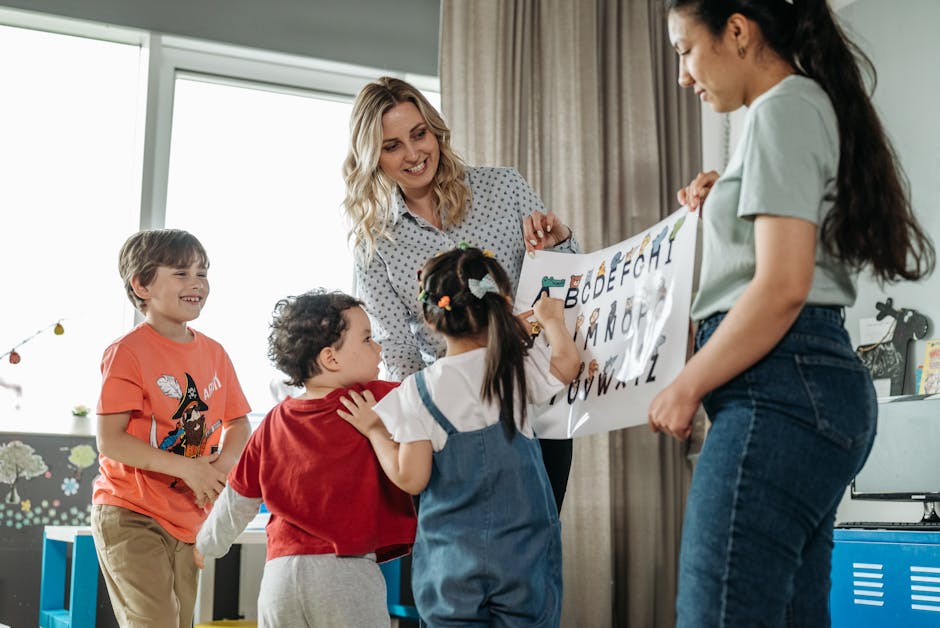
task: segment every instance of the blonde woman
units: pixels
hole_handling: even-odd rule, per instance
[[[463,240],[478,248],[492,251],[509,276],[514,294],[526,251],[544,249],[572,252],[580,250],[569,228],[545,207],[516,169],[466,166],[450,146],[450,131],[441,116],[414,86],[396,78],[384,77],[363,87],[354,104],[350,126],[350,148],[343,170],[346,185],[345,210],[352,224],[358,293],[371,317],[374,338],[383,346],[383,357],[390,379],[399,380],[429,365],[444,354],[445,342],[422,321],[417,272],[429,257],[456,247]],[[564,496],[571,460],[571,440],[540,442],[545,463],[559,510]]]

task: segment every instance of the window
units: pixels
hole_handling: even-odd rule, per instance
[[[40,423],[68,419],[70,409],[80,403],[94,408],[100,379],[98,366],[104,348],[132,324],[132,307],[124,295],[117,270],[117,247],[138,225],[140,148],[137,140],[141,47],[0,25],[0,81],[4,93],[0,103],[0,216],[3,311],[0,326],[0,354],[15,348],[21,362],[13,365],[7,355],[0,362],[0,422],[6,423],[15,407]],[[61,336],[53,333],[59,320],[65,332]]]
[[[188,229],[202,241],[210,257],[211,296],[201,316],[192,325],[220,341],[232,359],[253,411],[263,413],[276,403],[268,385],[283,379],[267,360],[267,329],[276,300],[320,287],[351,293],[353,286],[353,267],[340,207],[345,190],[340,168],[346,153],[351,100],[241,83],[231,84],[184,75],[176,79],[165,226]]]
[[[353,99],[363,85],[384,71],[128,30],[0,9],[0,42],[0,58],[17,60],[0,66],[4,97],[0,101],[0,218],[4,305],[0,326],[0,355],[15,347],[20,363],[0,359],[0,424],[30,432],[69,428],[71,408],[80,404],[94,409],[100,385],[99,361],[105,346],[134,327],[136,314],[124,294],[116,266],[120,244],[141,226],[186,228],[202,240],[210,257],[211,298],[194,327],[219,340],[230,354],[255,414],[264,414],[275,402],[269,385],[281,378],[267,360],[267,336],[272,308],[278,299],[319,287],[351,292],[354,277],[341,206],[344,191],[341,168],[348,144],[348,120]],[[435,78],[404,76],[425,91],[432,103],[439,105]],[[65,333],[53,332],[60,321]]]

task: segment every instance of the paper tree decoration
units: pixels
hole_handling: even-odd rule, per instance
[[[20,499],[16,485],[17,481],[21,479],[28,479],[44,474],[48,469],[42,457],[36,453],[33,447],[18,440],[14,440],[0,446],[0,482],[12,485],[5,499],[6,503],[13,504],[19,503]]]

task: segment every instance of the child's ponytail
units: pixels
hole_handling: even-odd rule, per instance
[[[508,277],[497,261],[484,251],[463,245],[458,249],[440,254],[427,262],[421,272],[422,289],[419,297],[422,302],[425,320],[440,333],[455,338],[478,338],[487,345],[486,367],[480,396],[486,401],[497,400],[500,408],[499,417],[508,437],[512,438],[516,431],[515,413],[518,407],[520,425],[525,421],[527,394],[524,363],[530,340],[528,330],[513,313],[509,297],[511,289]]]

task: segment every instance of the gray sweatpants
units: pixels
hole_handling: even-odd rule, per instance
[[[284,556],[265,562],[258,602],[258,628],[389,628],[391,621],[387,610],[385,581],[373,555],[339,557],[333,554]],[[227,553],[233,541],[244,529],[258,511],[261,500],[244,497],[226,485],[197,536],[196,546],[205,556],[217,558]]]
[[[330,554],[317,555],[295,555],[276,558],[265,563],[258,603],[259,615],[258,622],[259,628],[309,627],[314,628],[390,628],[390,619],[386,606],[386,591],[385,582],[373,554],[360,557],[340,557]]]

